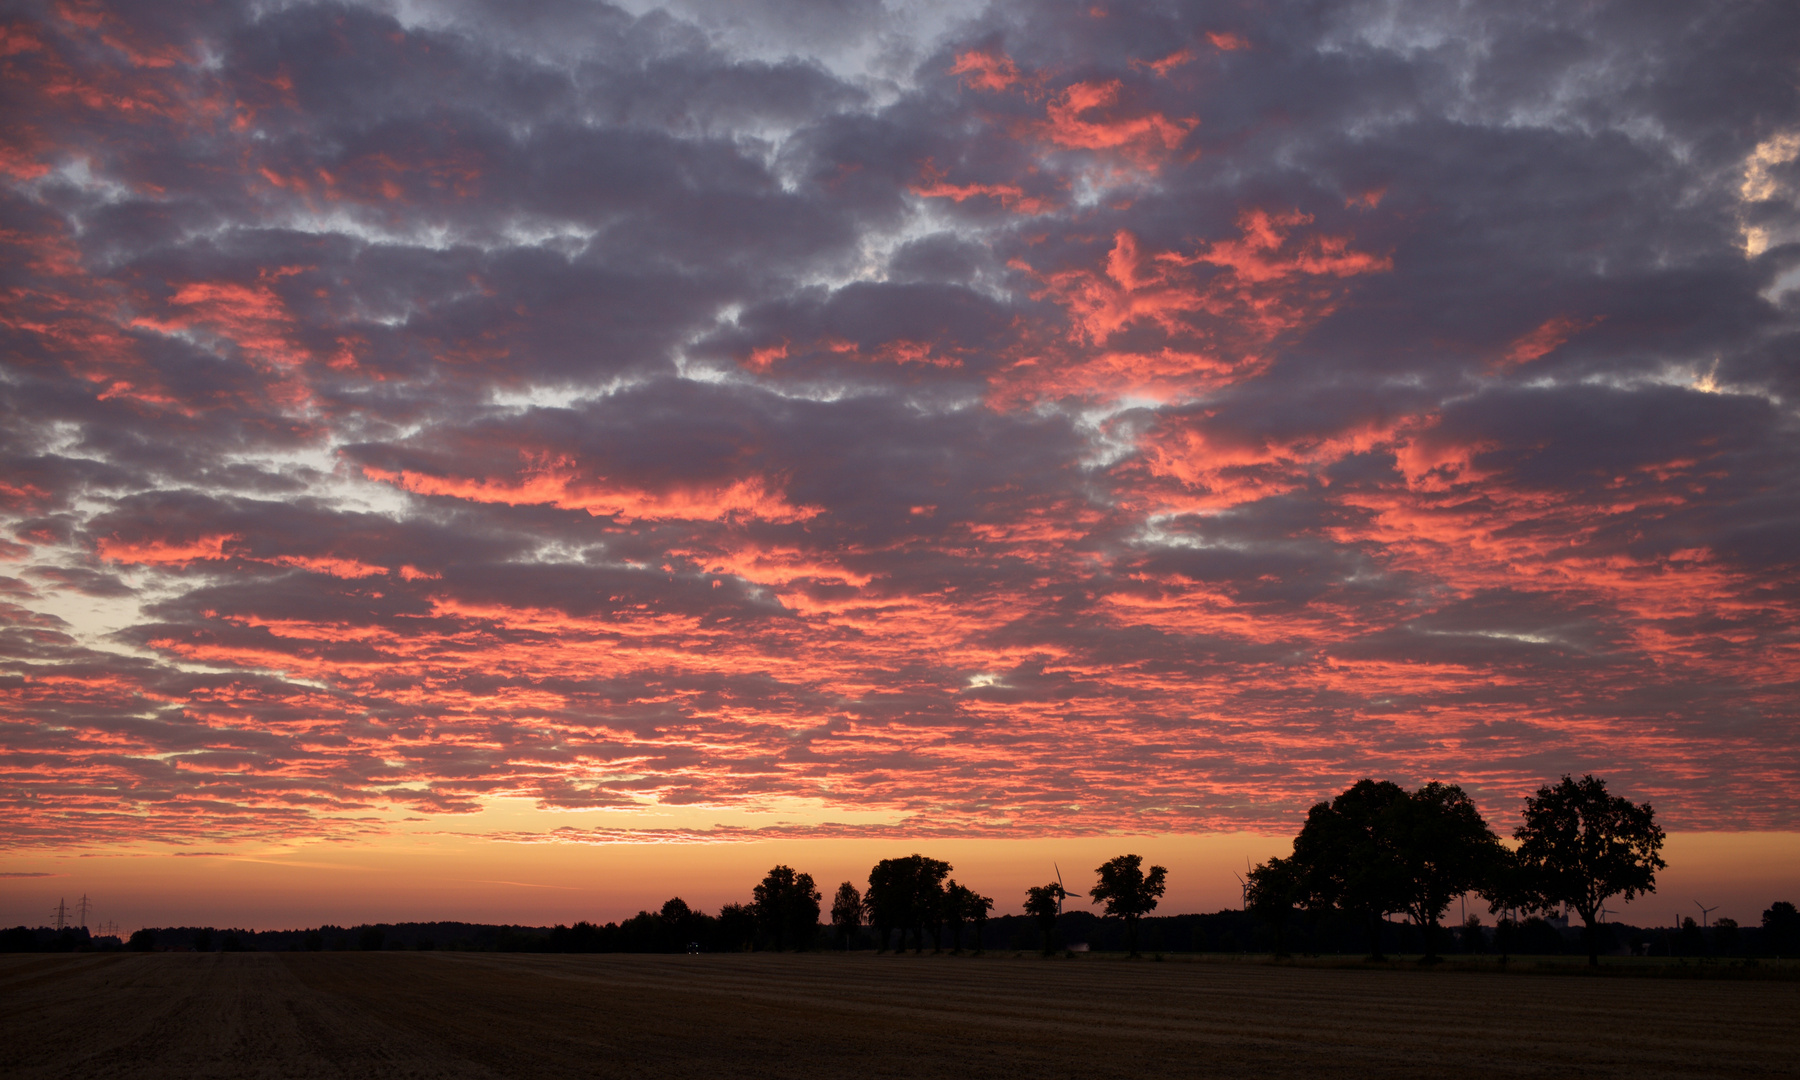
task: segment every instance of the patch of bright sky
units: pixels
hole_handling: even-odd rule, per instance
[[[619,7],[638,17],[659,10],[704,29],[713,47],[732,57],[772,63],[795,59],[814,63],[837,77],[869,91],[877,106],[889,103],[910,87],[912,70],[926,53],[955,28],[980,16],[987,5],[949,0],[894,0],[866,6],[870,16],[862,20],[856,12],[836,21],[820,17],[828,8],[809,9],[804,5],[761,4],[742,0],[614,0]],[[785,7],[790,18],[771,18]]]
[[[1190,531],[1171,531],[1164,526],[1177,517],[1191,518],[1218,517],[1218,513],[1200,513],[1188,512],[1176,513],[1164,512],[1149,515],[1140,529],[1129,538],[1129,542],[1147,546],[1200,550],[1219,549],[1239,551],[1250,551],[1252,546],[1239,541],[1218,540]]]
[[[1800,265],[1796,265],[1777,275],[1769,287],[1760,294],[1767,301],[1773,304],[1782,304],[1787,293],[1800,289]]]
[[[892,811],[864,810],[831,804],[820,798],[788,796],[764,797],[741,804],[706,804],[666,805],[650,802],[624,807],[563,808],[540,804],[536,798],[517,796],[480,796],[480,811],[454,816],[458,832],[547,834],[561,828],[706,831],[717,827],[762,828],[778,825],[856,824],[887,825],[902,820]],[[443,831],[447,815],[436,815],[426,821],[400,826],[398,831],[426,833]]]
[[[142,197],[125,184],[96,174],[92,170],[92,160],[81,155],[71,159],[23,187],[34,195],[40,196],[46,187],[64,185],[74,187],[103,207]],[[77,233],[82,232],[79,214],[71,215],[71,222]]]
[[[490,391],[488,404],[494,408],[515,412],[522,412],[534,408],[571,408],[605,399],[642,384],[642,379],[618,377],[599,383],[534,384],[522,387],[495,387]]]

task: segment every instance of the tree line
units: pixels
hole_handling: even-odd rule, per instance
[[[588,924],[586,937],[576,937],[575,928],[450,922],[386,923],[273,930],[190,927],[143,928],[122,939],[48,927],[0,929],[0,952],[207,951],[410,951],[678,953],[697,941],[708,953],[773,947],[757,939],[753,923],[749,938],[720,935],[718,913],[689,912],[695,923],[664,919],[659,908],[616,923]],[[1359,918],[1297,910],[1284,928],[1234,906],[1207,913],[1149,914],[1137,922],[1137,947],[1144,953],[1268,954],[1282,942],[1289,951],[1317,954],[1361,952],[1367,948],[1366,929]],[[1794,958],[1800,955],[1800,914],[1783,900],[1738,925],[1718,918],[1705,928],[1684,919],[1678,928],[1644,928],[1610,920],[1601,927],[1602,950],[1623,945],[1644,956],[1691,958]],[[1586,954],[1579,927],[1569,931],[1536,916],[1452,929],[1455,949],[1466,954]],[[1089,944],[1094,951],[1123,953],[1129,946],[1124,921],[1084,904],[1070,904],[1052,925],[1054,951],[1063,952],[1073,943]],[[1016,912],[989,916],[976,943],[970,929],[964,952],[981,947],[1011,953],[1038,950],[1046,943],[1045,926],[1037,918]],[[1383,922],[1381,929],[1388,953],[1416,954],[1423,951],[1423,933],[1410,922]],[[815,930],[813,948],[836,951],[843,943],[829,924]],[[874,949],[874,934],[865,927],[848,940],[852,948]]]

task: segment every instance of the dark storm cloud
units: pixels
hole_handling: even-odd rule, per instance
[[[361,834],[387,810],[467,810],[500,793],[566,808],[728,804],[794,795],[907,819],[914,830],[1211,828],[1272,822],[1364,774],[1462,779],[1493,808],[1556,772],[1601,769],[1684,825],[1792,826],[1794,761],[1800,221],[1800,118],[1791,5],[1031,4],[952,12],[852,0],[623,8],[594,3],[119,5],[74,1],[17,7],[4,21],[0,139],[0,526],[9,843]]]

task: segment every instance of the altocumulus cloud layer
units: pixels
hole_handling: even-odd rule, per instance
[[[1561,771],[1599,770],[1681,827],[1795,828],[1800,589],[1800,74],[1793,4],[1037,4],[948,11],[864,2],[620,8],[575,0],[445,5],[63,3],[11,5],[0,41],[4,376],[0,477],[4,841],[14,849],[112,841],[349,836],[511,795],[562,808],[824,804],[826,822],[786,830],[961,834],[1275,826],[1360,775],[1462,780],[1493,813]]]

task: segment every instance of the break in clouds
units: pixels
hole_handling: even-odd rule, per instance
[[[4,842],[12,846],[356,835],[517,795],[557,808],[823,806],[784,834],[961,835],[1290,826],[1307,805],[1362,776],[1459,781],[1502,820],[1546,777],[1592,769],[1681,829],[1800,827],[1795,731],[1800,599],[1800,76],[1792,50],[1800,14],[1791,4],[1002,4],[980,11],[825,2],[612,7],[602,3],[108,4],[12,4],[3,29],[0,579]]]

